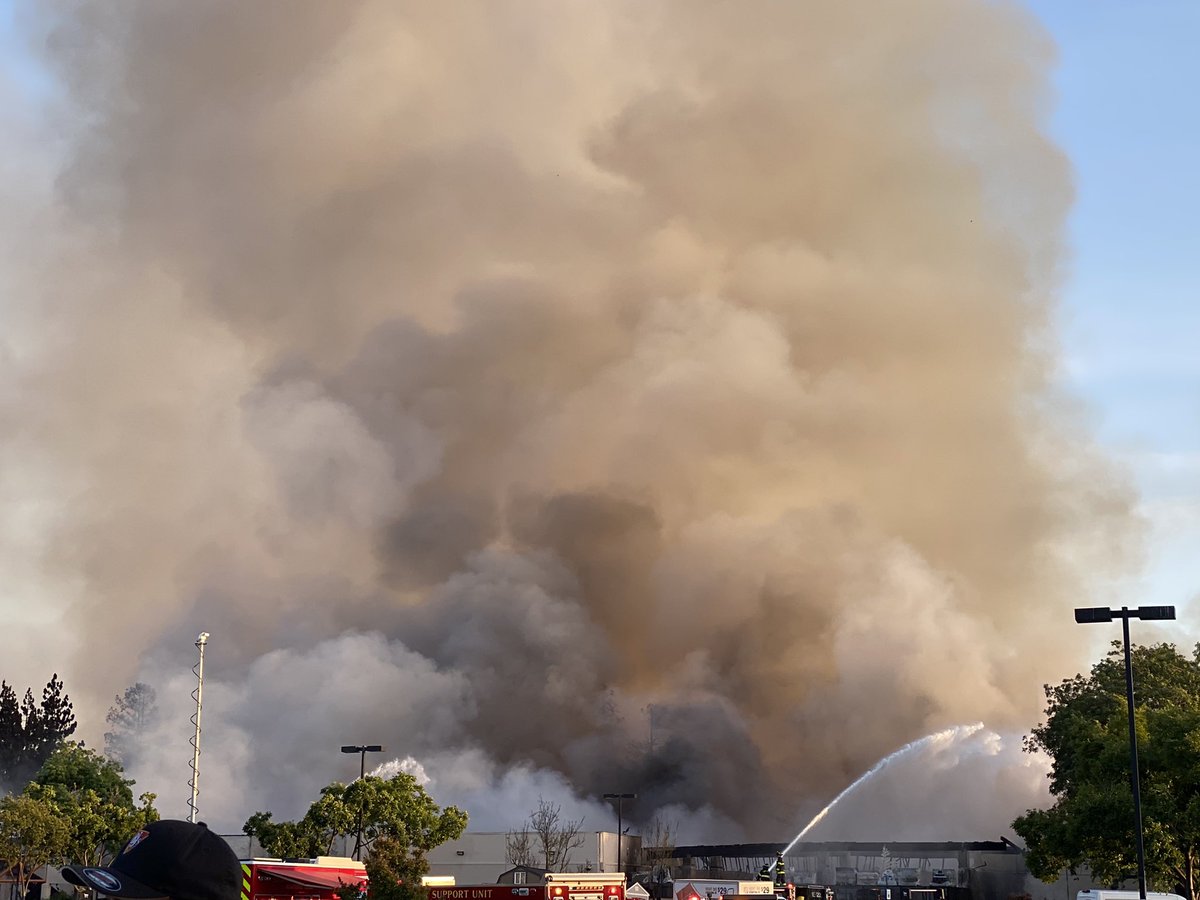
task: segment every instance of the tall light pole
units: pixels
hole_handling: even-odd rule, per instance
[[[638,795],[635,793],[605,793],[602,798],[610,801],[615,800],[617,804],[618,835],[617,854],[617,871],[624,871],[622,852],[622,804],[624,800],[635,799]]]
[[[1130,756],[1130,768],[1134,813],[1139,891],[1140,900],[1146,900],[1147,895],[1140,790],[1140,779],[1138,763],[1134,707],[1134,690],[1129,631],[1129,619],[1134,617],[1144,620],[1175,620],[1175,610],[1174,606],[1151,606],[1130,610],[1127,606],[1117,610],[1105,607],[1095,608],[1076,608],[1074,614],[1076,623],[1082,624],[1111,622],[1115,618],[1121,618],[1123,626],[1123,641]]]
[[[382,752],[384,748],[380,745],[344,745],[340,747],[342,753],[349,754],[356,753],[360,754],[360,782],[365,776],[365,756],[367,752]],[[363,817],[365,799],[360,799],[360,806],[356,834],[356,840],[352,856],[357,860],[361,860],[361,852]]]
[[[199,775],[203,678],[204,658],[205,648],[210,634],[202,631],[195,640],[195,645],[198,650],[199,658],[193,670],[197,678],[197,686],[194,691],[195,711],[193,716],[194,732],[191,742],[193,747],[193,756],[191,765],[192,775],[190,783],[191,793],[189,801],[189,822],[196,823],[198,813]]]

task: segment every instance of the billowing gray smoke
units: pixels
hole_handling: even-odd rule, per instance
[[[192,637],[210,631],[202,807],[209,821],[234,828],[255,808],[296,815],[325,782],[357,772],[338,744],[374,741],[426,765],[435,783],[509,790],[515,825],[553,782],[586,799],[605,791],[638,791],[638,816],[669,805],[771,840],[785,837],[877,759],[913,738],[962,721],[1020,730],[1036,721],[1041,685],[1076,665],[1060,636],[1071,605],[1126,558],[1130,500],[1053,387],[1055,352],[1049,326],[1070,189],[1066,162],[1041,132],[1051,48],[1014,4],[966,0],[875,2],[340,2],[163,0],[144,4],[28,5],[20,18],[45,70],[13,93],[4,260],[5,556],[21,562],[20,596],[48,612],[4,637],[4,659],[58,668],[97,735],[110,698],[137,678],[155,685],[170,721],[133,773],[176,815],[184,811]],[[53,629],[35,656],[24,641]]]

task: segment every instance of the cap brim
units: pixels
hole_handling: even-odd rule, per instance
[[[151,888],[114,869],[103,867],[64,866],[61,870],[64,878],[72,884],[92,889],[107,896],[135,900],[155,900],[169,896],[162,891]]]

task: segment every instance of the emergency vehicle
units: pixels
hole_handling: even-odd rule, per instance
[[[593,872],[589,873],[546,873],[545,878],[546,894],[547,900],[625,900],[626,877],[623,872]]]
[[[241,900],[338,900],[337,890],[347,884],[357,884],[361,892],[365,893],[368,881],[364,864],[349,858],[323,856],[310,859],[289,859],[257,858],[241,860],[242,873]]]
[[[543,885],[485,884],[481,885],[428,885],[428,900],[545,900],[546,890]]]
[[[546,873],[543,885],[484,884],[478,885],[430,886],[428,890],[428,900],[625,900],[625,875],[621,873]]]
[[[751,895],[763,897],[774,896],[774,883],[766,881],[741,881],[710,879],[686,879],[673,882],[673,892],[676,900],[719,900],[730,897],[741,897]]]

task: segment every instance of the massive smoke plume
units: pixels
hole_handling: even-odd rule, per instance
[[[297,815],[325,782],[357,772],[338,744],[375,741],[428,767],[436,799],[509,797],[513,826],[556,784],[586,807],[601,791],[638,791],[638,816],[666,806],[731,838],[784,839],[877,759],[922,734],[967,721],[1018,731],[1037,720],[1041,684],[1078,665],[1060,637],[1070,606],[1126,557],[1130,499],[1054,388],[1053,310],[1070,189],[1067,163],[1041,132],[1052,48],[1019,7],[981,0],[858,2],[167,2],[28,7],[20,21],[40,70],[12,92],[4,268],[5,563],[19,574],[19,599],[46,612],[4,636],[3,659],[39,672],[51,657],[97,732],[110,697],[137,679],[156,685],[167,723],[133,773],[176,815],[184,812],[192,638],[209,631],[201,811],[210,822],[234,829],[256,808]]]

